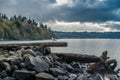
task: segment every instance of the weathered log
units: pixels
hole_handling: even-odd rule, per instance
[[[68,45],[67,42],[35,42],[33,43],[14,43],[4,44],[0,44],[0,47],[1,49],[10,50],[8,49],[15,50],[19,49],[23,46],[28,46],[26,47],[33,46],[38,46],[51,47],[66,47]]]
[[[83,54],[79,54],[67,53],[51,53],[59,57],[61,60],[66,62],[69,63],[73,61],[84,63],[86,63],[99,62],[100,60],[100,58],[96,56],[92,55]]]

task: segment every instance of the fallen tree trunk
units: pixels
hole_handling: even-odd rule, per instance
[[[66,62],[69,63],[73,61],[84,63],[86,63],[99,62],[100,60],[100,58],[96,56],[92,55],[80,54],[66,53],[51,53],[59,57],[61,60]]]
[[[24,46],[24,47],[37,46],[51,47],[66,47],[68,45],[67,42],[36,42],[34,43],[16,43],[4,44],[0,44],[0,48],[5,50],[9,50],[9,49],[13,50],[17,50]]]

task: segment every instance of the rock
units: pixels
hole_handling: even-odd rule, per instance
[[[29,54],[35,57],[36,55],[36,54],[32,49],[28,49],[26,50],[22,50],[22,56],[26,55],[24,54]]]
[[[11,77],[7,77],[5,78],[1,79],[3,80],[15,80],[15,78]]]
[[[11,65],[11,69],[14,71],[15,70],[19,70],[18,66],[16,65]]]
[[[26,64],[25,66],[25,63],[21,62],[23,63],[20,63],[20,68],[25,68]]]
[[[11,70],[11,67],[9,63],[1,61],[0,64],[0,66],[8,72],[12,71]]]
[[[45,55],[50,54],[51,54],[51,50],[50,47],[45,47],[45,54],[44,52]]]
[[[115,80],[119,80],[117,76],[114,74],[106,74],[105,77],[106,79]]]
[[[44,71],[49,69],[49,65],[42,57],[38,56],[35,57],[29,56],[27,57],[26,58],[25,63],[27,66],[27,67],[31,66],[31,69],[32,67],[35,71],[39,72]]]
[[[82,68],[74,68],[74,70],[72,70],[72,73],[83,73],[84,72]]]
[[[43,54],[41,52],[37,51],[36,50],[36,55],[43,56]]]
[[[10,64],[13,65],[17,65],[17,67],[20,67],[20,65],[23,61],[22,57],[16,57],[18,56],[14,57],[11,59],[10,60]]]
[[[11,55],[14,55],[16,53],[13,51],[9,51],[10,56]]]
[[[67,80],[76,80],[77,76],[76,74],[69,74],[69,79]]]
[[[79,75],[81,76],[78,76],[76,80],[87,80],[87,78],[83,75]]]
[[[64,76],[66,73],[64,70],[56,68],[50,68],[50,74],[54,75],[55,77],[60,76]]]
[[[63,68],[68,71],[70,72],[74,70],[74,68],[70,65],[65,63],[61,65],[62,67]]]
[[[4,78],[8,76],[6,71],[4,69],[0,74],[1,77]]]
[[[18,80],[35,80],[35,71],[31,71],[23,70],[15,70],[14,75],[15,75],[15,79]]]
[[[68,80],[68,77],[66,76],[58,76],[58,80]]]
[[[50,54],[51,52],[50,48],[49,47],[41,46],[36,46],[34,49],[35,52],[38,51],[44,55]],[[40,55],[41,55],[41,54],[40,53]]]
[[[41,72],[43,73],[40,73],[36,74],[36,80],[55,80],[55,79],[51,74],[45,73]]]

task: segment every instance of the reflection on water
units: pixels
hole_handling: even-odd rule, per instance
[[[120,62],[120,57],[119,59],[120,55],[120,40],[118,39],[61,39],[58,41],[64,41],[68,42],[68,47],[64,47],[58,48],[60,47],[56,48],[57,47],[51,48],[52,52],[59,52],[74,53],[88,54],[92,54],[95,55],[100,56],[103,51],[106,50],[108,51],[108,57],[109,55],[112,59],[113,58],[117,59],[118,63]]]

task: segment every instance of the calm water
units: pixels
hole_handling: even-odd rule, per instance
[[[61,39],[57,41],[64,41],[68,42],[68,47],[63,47],[59,48],[61,47],[55,48],[51,48],[52,50],[52,52],[59,52],[74,53],[87,54],[100,56],[103,51],[106,50],[108,51],[108,56],[110,56],[112,58],[117,59],[119,66],[120,64],[120,39]]]

